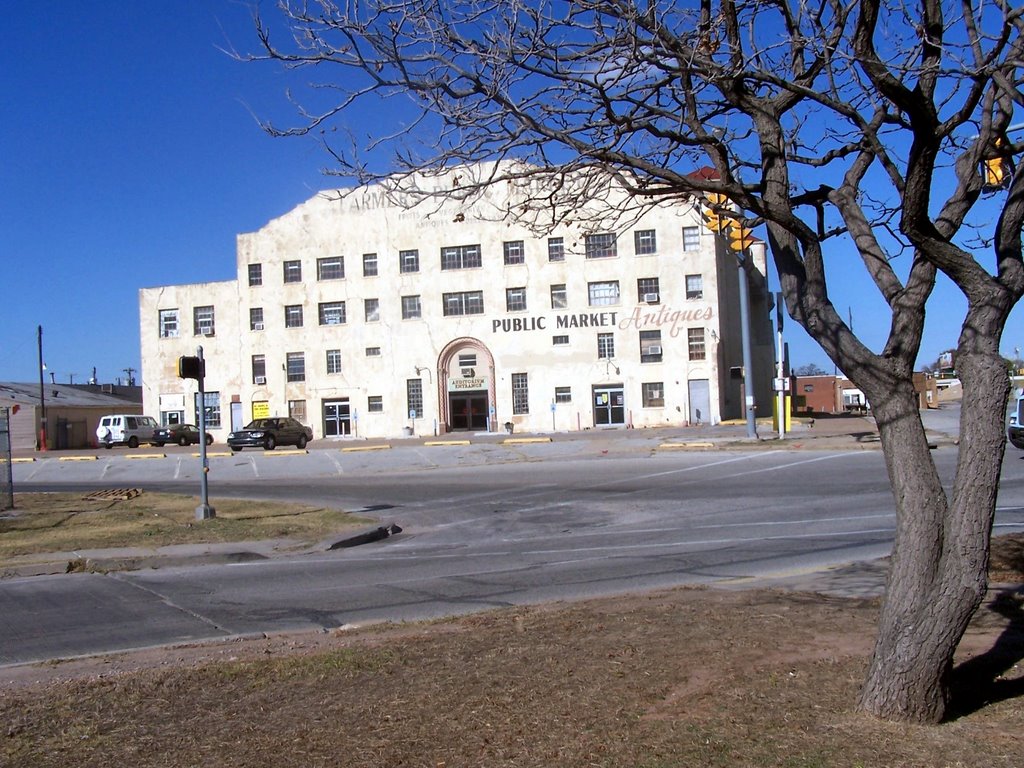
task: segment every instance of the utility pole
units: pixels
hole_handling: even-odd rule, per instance
[[[40,403],[41,417],[40,421],[39,450],[43,451],[47,451],[47,446],[46,442],[47,434],[47,422],[44,391],[45,387],[44,377],[45,367],[43,360],[42,343],[43,329],[39,324],[37,337],[38,345],[39,378],[40,392]]]

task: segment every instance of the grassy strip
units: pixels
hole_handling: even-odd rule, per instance
[[[0,516],[0,564],[13,557],[88,549],[131,547],[156,547],[179,544],[193,544],[285,538],[314,541],[330,534],[369,522],[338,510],[282,503],[215,498],[216,518],[200,522],[195,519],[196,497],[148,492],[129,500],[85,500],[81,494],[16,494],[14,510]]]

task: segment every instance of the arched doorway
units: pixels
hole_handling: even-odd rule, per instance
[[[438,382],[441,419],[447,431],[480,431],[493,429],[495,410],[493,357],[484,343],[472,337],[462,337],[451,342],[442,350],[438,362]]]

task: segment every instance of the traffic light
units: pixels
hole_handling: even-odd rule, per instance
[[[983,160],[983,192],[994,192],[1006,188],[1009,184],[1014,171],[1011,161],[1003,156]],[[995,148],[1000,151],[1006,144],[1000,137],[995,140]]]
[[[750,230],[739,224],[733,224],[730,228],[728,236],[729,247],[733,250],[740,252],[746,251],[753,243],[754,239]]]
[[[205,361],[195,356],[182,356],[178,358],[177,369],[177,374],[179,378],[186,378],[199,380],[205,376]]]
[[[724,215],[713,209],[716,207],[723,207],[727,204],[728,200],[725,195],[717,193],[709,193],[706,197],[709,206],[702,211],[702,215],[709,230],[713,232],[719,233],[723,231],[728,227],[731,220],[730,217]]]

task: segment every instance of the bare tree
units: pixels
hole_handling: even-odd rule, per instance
[[[1024,174],[1012,175],[1010,162],[1024,147],[1014,141],[1013,112],[1022,108],[1022,11],[1005,0],[801,0],[697,0],[687,3],[653,0],[311,0],[278,2],[278,14],[255,20],[262,48],[242,58],[271,60],[307,70],[309,91],[294,96],[300,118],[293,127],[266,126],[273,134],[317,134],[333,156],[337,172],[363,181],[400,180],[413,170],[504,159],[473,186],[541,176],[533,200],[538,210],[572,203],[563,180],[612,171],[639,207],[663,199],[698,198],[717,210],[728,200],[751,226],[764,226],[789,313],[867,396],[876,414],[897,510],[897,534],[875,649],[860,700],[862,709],[886,718],[934,722],[946,713],[954,651],[986,591],[989,542],[1004,446],[1002,418],[1009,386],[998,348],[1006,318],[1024,290],[1020,234],[1024,215]],[[968,308],[956,350],[958,371],[965,387],[956,482],[947,494],[939,478],[919,415],[911,378],[925,325],[925,305],[941,271],[966,295]],[[827,281],[851,270],[856,256],[892,312],[885,348],[874,351],[858,339],[829,300]],[[987,195],[986,182],[1003,188]]]

